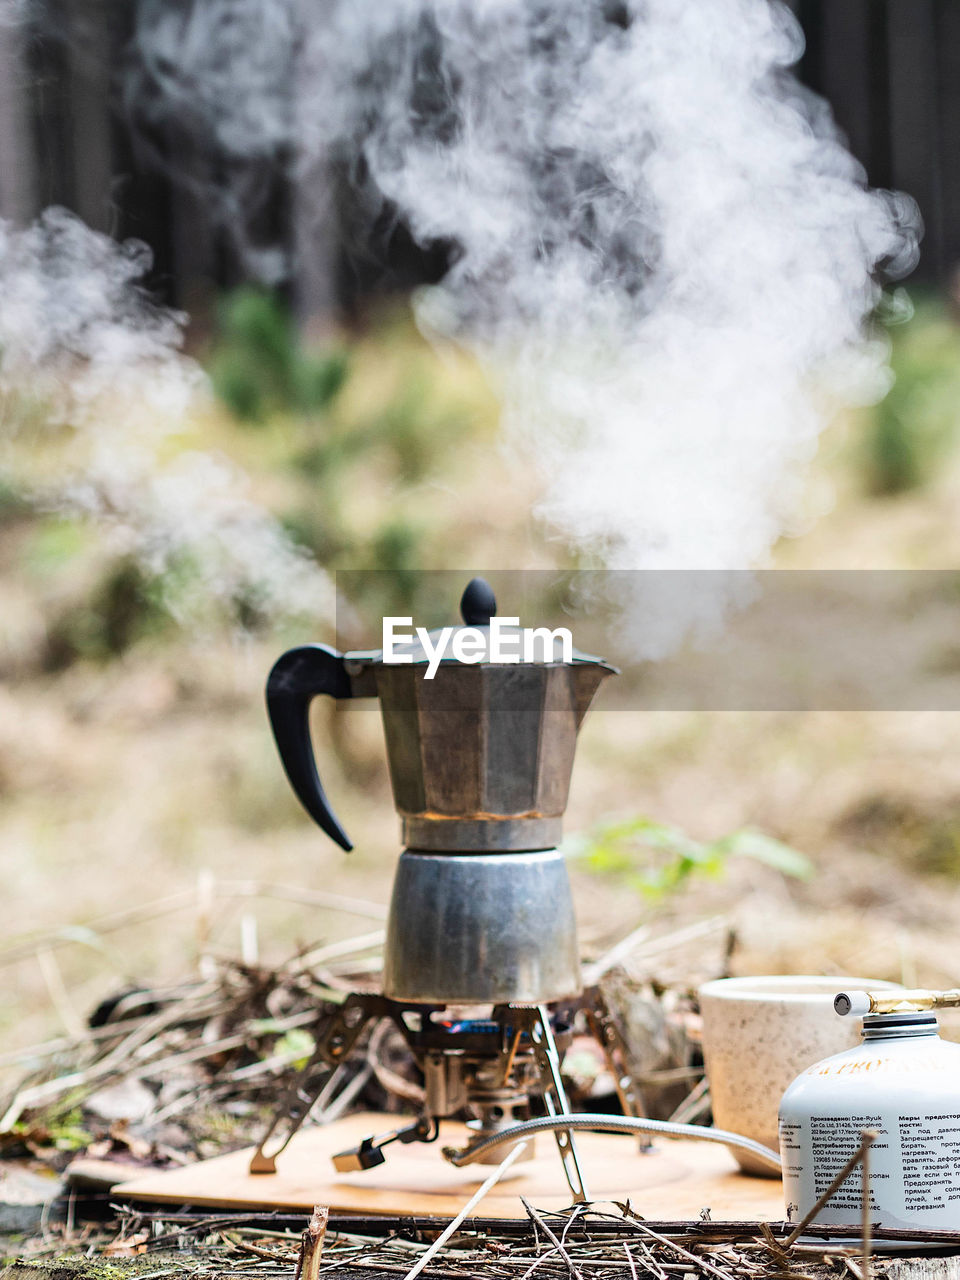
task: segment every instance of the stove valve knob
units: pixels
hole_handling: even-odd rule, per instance
[[[411,1125],[382,1134],[371,1136],[363,1140],[359,1146],[336,1154],[332,1158],[333,1165],[338,1172],[352,1172],[368,1170],[386,1162],[382,1148],[392,1142],[398,1141],[402,1144],[435,1141],[439,1134],[439,1126],[434,1118],[427,1116],[421,1116]]]
[[[385,1162],[385,1156],[382,1149],[374,1144],[376,1139],[366,1138],[358,1147],[335,1154],[331,1159],[336,1170],[343,1173],[368,1170]]]

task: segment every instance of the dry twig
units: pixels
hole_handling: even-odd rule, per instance
[[[789,1250],[801,1234],[820,1212],[850,1174],[862,1161],[870,1145],[878,1135],[876,1130],[863,1130],[861,1137],[861,1145],[838,1173],[826,1190],[790,1234],[784,1242],[784,1250]]]
[[[513,1148],[468,1201],[407,1274],[406,1280],[414,1280],[457,1230],[465,1219],[527,1148],[527,1142],[520,1142]]]
[[[302,1234],[301,1247],[293,1280],[317,1280],[322,1256],[330,1209],[316,1204],[307,1227]]]
[[[529,1203],[522,1195],[521,1200],[528,1215],[539,1227],[553,1244],[556,1250],[564,1261],[573,1280],[582,1280],[580,1273],[572,1261],[564,1244],[553,1232],[538,1212]]]
[[[704,1269],[720,1280],[734,1280],[729,1272],[716,1266],[708,1260],[693,1253],[676,1242],[656,1232],[635,1217],[631,1216],[627,1219],[635,1229],[650,1237],[695,1265]]]

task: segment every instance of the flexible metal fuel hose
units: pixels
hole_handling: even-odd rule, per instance
[[[757,1141],[722,1129],[642,1118],[591,1113],[579,1113],[532,1119],[507,1128],[464,1149],[444,1148],[444,1156],[456,1166],[461,1167],[474,1162],[493,1148],[539,1133],[572,1130],[655,1135],[712,1141],[748,1153],[775,1173],[781,1171],[781,1161],[778,1154]]]

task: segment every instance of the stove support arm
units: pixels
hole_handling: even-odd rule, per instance
[[[249,1170],[251,1174],[270,1174],[276,1172],[276,1159],[287,1146],[307,1117],[321,1094],[337,1077],[358,1040],[370,1021],[388,1015],[383,997],[360,994],[351,994],[318,1035],[314,1052],[304,1067],[294,1078],[279,1100],[272,1118],[251,1160]],[[333,1075],[321,1076],[318,1084],[313,1078],[321,1066],[333,1067]]]
[[[530,1027],[530,1035],[533,1043],[535,1057],[541,1072],[544,1104],[549,1116],[553,1118],[569,1113],[569,1107],[561,1077],[561,1060],[551,1028],[549,1013],[544,1006],[537,1006],[535,1019]],[[587,1203],[590,1197],[583,1176],[572,1129],[556,1129],[554,1135],[567,1181],[576,1203]]]

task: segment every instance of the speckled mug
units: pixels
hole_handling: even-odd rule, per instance
[[[861,1020],[837,1016],[833,1008],[833,997],[842,990],[890,988],[897,985],[866,977],[830,977],[801,975],[733,978],[710,981],[698,989],[703,1024],[703,1048],[715,1126],[753,1138],[775,1151],[779,1148],[777,1118],[780,1101],[786,1089],[801,1071],[819,1060],[859,1044]],[[745,1153],[734,1152],[743,1172],[770,1177],[772,1172]]]

